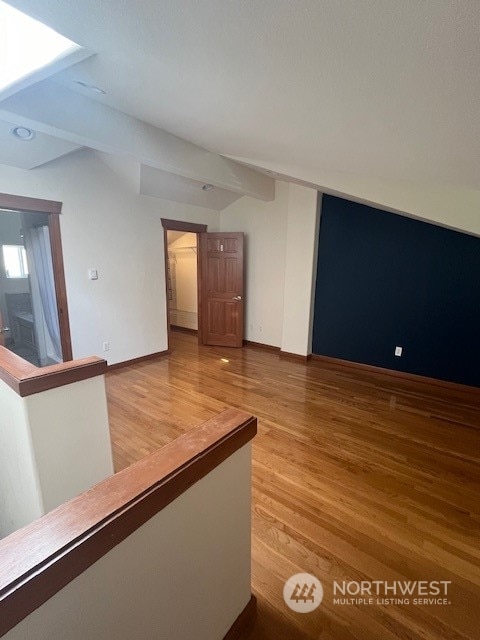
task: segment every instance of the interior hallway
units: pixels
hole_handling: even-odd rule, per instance
[[[169,357],[110,372],[106,377],[115,467],[120,470],[230,405],[257,415],[260,429],[253,446],[253,590],[258,599],[258,620],[251,638],[292,640],[314,638],[342,640],[473,639],[478,637],[480,588],[479,535],[480,421],[478,409],[445,401],[440,390],[436,396],[421,394],[407,383],[355,371],[344,371],[315,362],[306,364],[280,359],[276,353],[249,347],[240,350],[198,346],[196,336],[174,333]],[[449,596],[453,606],[350,606],[332,605],[332,580],[451,580]],[[321,606],[312,614],[295,614],[286,607],[281,596],[284,582],[290,575],[304,570],[315,574],[323,583],[325,595]]]

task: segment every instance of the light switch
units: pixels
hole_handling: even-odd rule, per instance
[[[89,269],[88,272],[88,276],[90,280],[97,280],[98,278],[98,271],[95,269]]]

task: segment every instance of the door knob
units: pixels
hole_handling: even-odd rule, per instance
[[[10,331],[9,327],[4,327],[0,328],[0,334],[2,334]]]
[[[235,301],[240,301],[242,300],[242,296],[236,295],[238,296],[235,296],[231,299]]]

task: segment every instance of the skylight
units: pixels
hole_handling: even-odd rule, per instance
[[[0,91],[15,84],[50,64],[81,48],[80,46],[33,18],[21,12],[0,0]]]

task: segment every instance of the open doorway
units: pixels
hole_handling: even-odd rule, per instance
[[[37,215],[33,220],[29,214],[12,211],[3,213],[0,217],[0,316],[2,320],[3,346],[36,366],[45,366],[59,363],[62,359],[58,318],[56,309],[50,244],[48,233],[48,218],[47,214]]]
[[[170,348],[170,337],[171,331],[181,331],[198,334],[201,343],[201,312],[200,257],[199,252],[200,234],[207,232],[207,225],[178,221],[167,219],[161,219],[164,232],[164,240],[167,310],[168,348]]]
[[[0,345],[36,366],[47,366],[72,359],[66,300],[58,215],[61,209],[61,203],[0,194]]]
[[[204,345],[230,347],[238,348],[243,346],[244,313],[244,267],[243,258],[244,236],[242,232],[207,233],[207,226],[198,224],[162,219],[164,232],[165,268],[166,279],[168,343],[170,349],[170,334],[172,330],[180,330],[198,333],[198,343]],[[196,295],[194,290],[196,281]]]
[[[171,230],[167,230],[168,266],[167,276],[168,282],[168,297],[170,329],[198,334],[198,267],[197,263],[198,245],[196,233]]]

